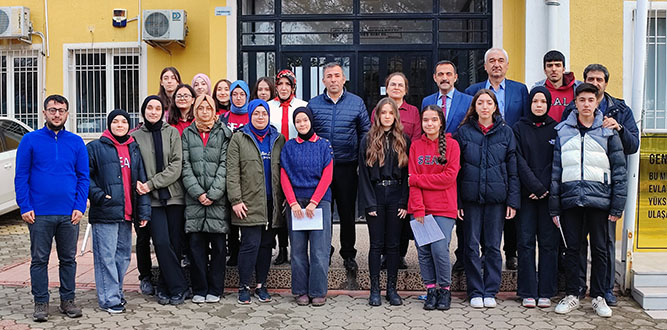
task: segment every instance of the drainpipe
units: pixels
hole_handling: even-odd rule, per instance
[[[560,0],[545,0],[545,4],[547,7],[547,25],[547,50],[551,50],[558,49],[558,42],[560,30],[559,32],[558,28],[558,8],[560,5]]]
[[[635,15],[634,45],[633,50],[632,77],[632,91],[631,106],[635,120],[641,119],[644,105],[644,91],[646,47],[647,19],[648,12],[647,7],[647,0],[638,0]],[[635,231],[636,212],[638,188],[638,180],[640,151],[628,157],[627,170],[628,170],[627,199],[623,224],[623,242],[621,259],[625,259],[622,286],[622,290],[626,291],[630,289],[630,272],[632,268],[634,240],[636,236]],[[642,130],[641,121],[639,121],[640,125],[639,129]],[[639,137],[641,140],[641,133]]]

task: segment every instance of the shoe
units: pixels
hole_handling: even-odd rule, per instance
[[[606,302],[604,297],[598,296],[598,297],[592,300],[592,306],[596,313],[598,315],[602,317],[611,317],[612,315],[612,311],[610,307],[609,307]]]
[[[250,304],[251,300],[251,298],[250,289],[246,286],[239,288],[239,292],[238,303],[243,304]]]
[[[457,259],[452,268],[452,272],[455,273],[460,273],[464,272],[464,265],[462,261]]]
[[[561,300],[555,308],[555,312],[559,314],[565,314],[570,312],[575,309],[580,307],[580,303],[579,298],[573,295],[569,295],[567,296]]]
[[[393,306],[397,306],[402,305],[402,300],[400,296],[397,292],[396,285],[397,280],[396,276],[388,276],[387,281],[386,291],[386,295],[385,297],[389,304]],[[378,293],[379,295],[379,291],[378,289]]]
[[[380,266],[381,270],[385,270],[387,268],[386,263],[386,257],[387,256],[383,255],[381,257],[381,264]]]
[[[379,281],[379,275],[378,275],[370,277],[371,285],[369,299],[369,305],[372,306],[381,306],[381,298]]]
[[[145,295],[154,295],[155,291],[153,286],[150,280],[150,276],[145,278],[141,279],[140,284],[140,289],[142,294]]]
[[[518,258],[516,257],[507,257],[506,262],[506,266],[508,270],[517,270],[518,266]]]
[[[470,301],[470,306],[474,308],[482,308],[484,307],[483,298],[481,297],[472,297]]]
[[[172,305],[179,305],[183,304],[186,298],[186,295],[187,289],[186,292],[173,296],[169,298],[169,304]]]
[[[199,295],[194,295],[192,299],[192,302],[198,304],[204,303],[206,300],[205,296]]]
[[[238,265],[238,256],[234,254],[233,253],[227,261],[226,266],[228,266],[233,267]]]
[[[121,304],[122,306],[126,306],[127,302],[125,298],[121,298]]]
[[[330,267],[331,265],[331,263],[332,257],[335,251],[335,248],[332,246],[330,246],[329,264]]]
[[[37,302],[34,304],[33,321],[38,322],[46,322],[48,319],[48,312],[49,306],[48,302]]]
[[[436,308],[439,310],[449,310],[451,305],[451,294],[450,290],[445,290],[447,289],[440,288],[438,294],[438,299]]]
[[[322,306],[325,305],[326,301],[326,297],[316,297],[312,299],[312,305],[316,307]]]
[[[497,305],[497,303],[494,297],[486,297],[483,299],[483,303],[484,307],[491,308],[495,308]]]
[[[207,294],[205,298],[205,302],[208,303],[218,303],[220,300],[221,299],[220,296],[213,295],[211,294]]]
[[[433,310],[436,308],[437,304],[438,297],[438,293],[436,288],[431,288],[427,289],[427,296],[423,306],[424,311],[425,310]]]
[[[526,308],[535,308],[536,306],[536,302],[534,298],[524,298],[522,301],[522,306]]]
[[[119,304],[120,305],[117,305],[105,308],[104,310],[110,313],[111,314],[119,314],[125,312],[125,308],[124,306]]]
[[[407,263],[406,262],[405,257],[401,257],[400,256],[399,261],[398,269],[407,269],[408,267]]]
[[[613,293],[612,291],[607,291],[604,296],[604,298],[608,306],[617,306],[618,303],[617,298]]]
[[[542,308],[549,308],[551,305],[551,300],[548,298],[539,298],[537,303],[537,307]]]
[[[344,259],[344,266],[346,270],[350,272],[354,272],[358,270],[358,266],[355,259],[356,258],[350,257]]]
[[[278,256],[276,258],[274,262],[274,265],[280,265],[289,262],[288,256],[288,252],[286,247],[280,247],[279,250]]]
[[[268,292],[267,288],[266,287],[262,285],[261,287],[255,289],[255,292],[254,292],[260,302],[270,302],[272,299]]]
[[[82,312],[81,308],[77,307],[73,300],[66,300],[62,301],[62,299],[59,307],[59,311],[64,314],[71,318],[77,318],[82,316]]]
[[[158,304],[162,305],[166,305],[170,303],[170,297],[168,296],[163,292],[158,290],[157,294],[156,295]],[[122,306],[122,301],[121,304]]]
[[[306,306],[310,303],[310,299],[308,295],[306,294],[296,297],[296,301],[297,305],[302,306]]]

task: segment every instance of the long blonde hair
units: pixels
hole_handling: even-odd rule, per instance
[[[379,101],[376,107],[375,114],[371,128],[367,136],[366,165],[372,167],[377,161],[381,167],[385,165],[385,150],[389,150],[389,146],[385,146],[384,131],[381,123],[380,114],[383,107],[388,104],[391,106],[394,117],[394,122],[389,133],[393,136],[393,142],[392,149],[398,154],[398,166],[403,167],[408,166],[407,143],[403,134],[403,126],[400,121],[400,117],[398,107],[392,99],[385,97]]]

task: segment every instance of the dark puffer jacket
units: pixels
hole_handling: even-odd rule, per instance
[[[622,143],[616,131],[602,127],[603,116],[600,111],[596,110],[593,125],[584,132],[583,137],[578,122],[578,111],[571,112],[568,118],[556,126],[558,136],[554,149],[553,165],[549,204],[550,216],[559,216],[562,209],[577,207],[590,207],[609,211],[610,215],[621,216],[624,210],[627,192],[626,163]]]
[[[357,164],[359,146],[360,142],[363,137],[370,129],[370,123],[367,110],[363,101],[361,98],[347,91],[344,91],[337,103],[332,102],[325,89],[324,93],[317,96],[309,101],[308,107],[312,112],[314,117],[313,122],[313,127],[317,135],[330,141],[334,151],[334,164],[343,163],[348,164],[353,163]]]
[[[227,233],[229,229],[228,221],[230,212],[227,202],[226,186],[227,164],[227,148],[232,134],[230,130],[217,120],[210,132],[206,146],[204,146],[202,138],[194,122],[184,130],[182,137],[183,158],[182,181],[186,191],[185,226],[185,233],[201,232],[212,233]],[[198,197],[205,193],[208,199],[212,200],[213,204],[205,206],[199,202]]]
[[[483,134],[476,120],[471,117],[468,122],[463,125],[458,129],[456,138],[460,145],[461,159],[461,167],[458,177],[458,192],[460,202],[473,202],[481,204],[504,204],[516,209],[520,208],[520,185],[517,171],[516,148],[514,133],[502,118],[498,118],[491,129],[487,134]]]
[[[104,136],[87,144],[89,158],[90,178],[89,197],[90,201],[89,218],[89,223],[111,223],[125,221],[125,206],[124,189],[118,152],[112,141]],[[146,182],[146,176],[141,154],[137,142],[131,142],[128,146],[130,157],[131,178],[132,214],[134,221],[151,220],[150,195],[137,195],[135,188],[137,181]],[[108,200],[106,195],[111,196]]]

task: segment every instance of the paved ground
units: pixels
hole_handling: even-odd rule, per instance
[[[464,301],[461,292],[454,295],[451,311],[422,311],[422,303],[416,299],[418,292],[402,292],[405,304],[399,307],[384,306],[371,308],[367,304],[367,292],[347,291],[330,292],[327,305],[323,307],[299,307],[293,301],[293,297],[286,291],[273,291],[274,301],[261,305],[254,300],[250,306],[236,305],[236,293],[230,290],[220,303],[197,305],[189,302],[179,307],[158,305],[152,298],[142,296],[135,291],[127,291],[128,309],[126,313],[112,316],[97,309],[95,291],[90,289],[78,289],[77,300],[84,309],[84,317],[77,319],[67,319],[57,312],[58,288],[52,288],[51,314],[49,323],[35,323],[31,321],[33,303],[29,286],[0,286],[0,329],[85,329],[104,328],[127,329],[208,329],[216,328],[243,329],[402,329],[420,328],[441,329],[448,328],[517,329],[667,329],[667,320],[653,320],[630,298],[621,296],[619,306],[613,308],[614,316],[607,320],[596,316],[590,306],[590,299],[585,300],[581,309],[566,316],[554,314],[553,308],[528,310],[521,307],[511,292],[499,294],[499,306],[494,309],[474,310]],[[0,269],[29,259],[29,239],[27,229],[20,220],[16,212],[0,218]]]

